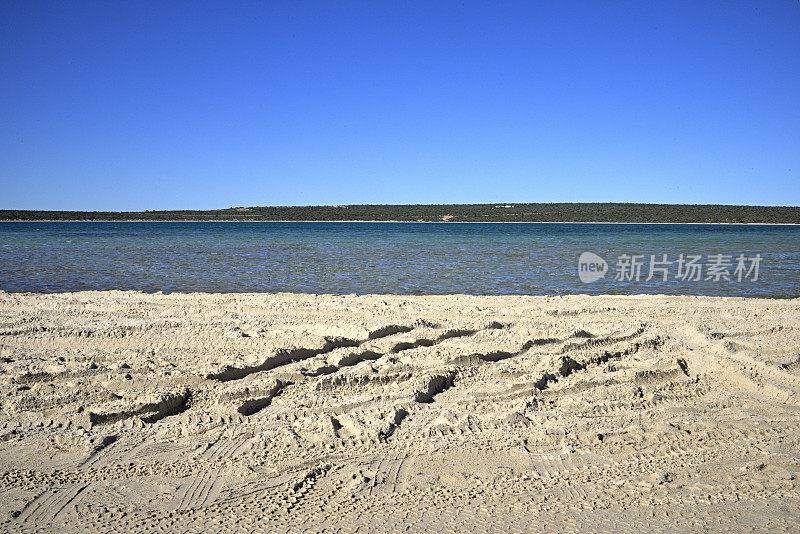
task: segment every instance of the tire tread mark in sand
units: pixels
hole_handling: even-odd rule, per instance
[[[569,356],[563,356],[559,368],[552,371],[545,372],[535,383],[536,388],[541,391],[547,389],[551,383],[556,382],[561,378],[565,378],[577,371],[583,371],[591,367],[603,364],[613,360],[619,360],[626,356],[632,355],[644,348],[652,348],[656,349],[662,345],[665,340],[658,336],[654,338],[642,341],[638,341],[625,349],[613,352],[604,351],[589,358],[578,362]]]
[[[98,457],[109,447],[118,441],[118,435],[112,434],[103,437],[100,442],[83,461],[79,463],[77,467],[80,468],[95,462]]]
[[[212,471],[206,471],[195,476],[180,486],[175,505],[175,509],[180,510],[188,510],[201,508],[209,504],[214,502],[221,491],[225,482]]]
[[[46,511],[50,503],[56,499],[58,493],[51,489],[47,489],[32,501],[26,505],[16,520],[21,524],[30,524],[35,525],[37,521]]]
[[[769,365],[750,356],[739,354],[731,354],[722,346],[722,342],[711,339],[699,329],[686,327],[684,331],[685,335],[684,340],[689,346],[693,345],[697,349],[692,352],[695,358],[700,357],[711,360],[725,372],[721,373],[715,373],[714,377],[728,384],[732,383],[747,393],[766,396],[774,400],[785,402],[797,397],[800,384],[800,378],[788,373],[781,369]],[[773,379],[769,381],[765,377]]]
[[[389,493],[398,491],[397,489],[400,471],[406,457],[404,456],[399,456],[390,460],[382,458],[377,462],[369,489],[370,495],[377,496],[383,496]]]
[[[485,362],[494,363],[519,356],[536,346],[564,343],[575,337],[584,337],[583,331],[579,331],[565,339],[551,338],[538,338],[527,341],[516,351],[495,351],[483,353],[475,353],[458,356],[452,360],[452,363],[464,365],[477,364]],[[558,353],[563,354],[576,350],[589,349],[613,344],[631,340],[641,335],[646,330],[646,325],[640,325],[634,332],[617,337],[593,338],[588,341],[580,343],[570,343],[562,346]]]
[[[483,353],[476,353],[457,356],[451,360],[451,363],[459,365],[467,365],[485,363],[494,363],[521,355],[527,351],[532,347],[536,345],[545,344],[536,342],[540,340],[530,340],[522,345],[520,349],[514,352],[508,351],[495,351]]]
[[[185,389],[178,393],[170,393],[163,395],[160,401],[142,405],[130,410],[107,413],[99,413],[89,412],[89,419],[92,426],[97,426],[115,423],[122,420],[138,416],[140,417],[143,423],[151,424],[173,415],[177,415],[184,412],[188,408],[192,395],[190,389]]]
[[[387,441],[397,430],[402,422],[410,413],[405,408],[397,407],[394,412],[393,417],[386,429],[381,430],[378,434],[378,441]]]
[[[219,443],[223,440],[224,430],[225,429],[221,429],[216,437],[212,441],[207,442],[206,447],[200,454],[201,458],[207,461],[212,461],[214,458],[219,447],[220,447]]]
[[[67,514],[66,510],[75,500],[88,486],[88,484],[75,483],[69,486],[65,486],[54,488],[50,488],[36,498],[25,508],[17,519],[20,524],[30,525],[36,527],[40,527],[50,524],[57,516]]]
[[[482,328],[476,329],[449,329],[434,338],[420,338],[413,341],[405,342],[401,342],[392,347],[386,354],[396,354],[403,351],[421,347],[428,347],[436,345],[450,339],[473,336],[483,331],[502,329],[507,327],[507,325],[494,321]]]
[[[643,323],[638,326],[635,331],[628,334],[624,334],[619,336],[609,336],[597,338],[591,338],[587,341],[580,343],[570,343],[566,344],[561,348],[560,353],[561,354],[577,350],[590,349],[602,346],[612,345],[618,343],[632,340],[642,335],[647,330],[647,325]]]
[[[329,465],[324,465],[312,469],[306,472],[301,479],[292,484],[291,491],[295,499],[288,501],[287,511],[290,511],[299,504],[301,500],[305,498],[306,494],[314,487],[317,482],[317,480],[326,475],[331,466]]]
[[[179,510],[188,509],[200,483],[201,478],[205,476],[205,473],[189,477],[187,481],[181,484],[177,494],[174,508]]]
[[[738,331],[730,332],[710,331],[705,335],[712,340],[720,340],[726,338],[755,337],[789,331],[790,332],[796,329],[798,327],[787,325],[778,325],[773,327],[759,330],[749,331]]]
[[[233,445],[232,440],[228,439],[219,439],[215,444],[208,452],[207,459],[212,462],[221,460],[227,456],[226,453]]]
[[[278,349],[274,354],[259,365],[244,367],[227,367],[217,373],[208,374],[206,378],[223,382],[241,379],[258,372],[271,370],[294,362],[308,359],[317,356],[329,353],[339,348],[352,347],[357,347],[372,340],[400,333],[410,332],[413,328],[409,326],[389,325],[370,333],[366,339],[357,340],[346,338],[338,338],[328,337],[322,347],[313,349],[305,348],[286,348]]]
[[[365,361],[372,361],[377,359],[385,354],[370,350],[362,350],[359,352],[353,352],[344,357],[336,364],[323,366],[316,370],[308,373],[308,376],[314,377],[318,377],[331,374],[336,372],[343,368],[353,366]]]
[[[238,439],[234,438],[222,438],[222,431],[219,437],[214,441],[202,452],[201,457],[205,460],[211,462],[222,461],[228,458],[236,455],[239,451],[252,444],[253,438]]]
[[[388,470],[386,483],[387,491],[391,490],[391,492],[396,493],[402,491],[401,486],[404,486],[404,481],[411,463],[414,461],[412,456],[410,460],[408,454],[404,453],[394,459]]]
[[[137,447],[135,449],[130,455],[131,459],[144,459],[161,454],[179,451],[185,451],[189,446],[185,444],[176,443],[169,441],[162,442],[149,444],[150,443],[144,443]]]
[[[383,465],[386,461],[382,456],[378,461],[373,473],[371,483],[369,487],[369,495],[377,495],[379,492],[378,486],[379,484],[379,478],[381,475],[385,475],[383,468]]]
[[[69,492],[66,500],[61,500],[62,503],[59,508],[53,515],[52,522],[54,522],[61,517],[68,515],[70,505],[73,505],[78,497],[88,486],[88,484],[76,484]]]
[[[211,457],[211,461],[221,461],[229,457],[232,451],[236,448],[238,444],[236,440],[232,439],[225,439],[219,441],[217,447]]]
[[[146,440],[132,441],[125,441],[118,439],[111,444],[101,450],[82,465],[85,469],[91,467],[96,468],[114,465],[124,463],[128,456],[130,456],[135,449],[144,444]]]
[[[371,333],[367,339],[359,340],[344,339],[330,340],[320,349],[280,349],[274,357],[268,359],[260,365],[244,368],[237,368],[229,367],[219,373],[208,375],[208,378],[223,381],[237,380],[256,372],[269,370],[298,361],[309,359],[316,356],[327,354],[339,348],[357,348],[371,341],[382,338],[413,331],[412,327],[393,325],[389,325]],[[313,376],[319,376],[331,374],[343,368],[355,365],[363,361],[377,359],[387,354],[394,354],[417,347],[429,347],[449,339],[474,335],[481,331],[505,328],[507,326],[497,322],[493,322],[482,329],[451,329],[445,331],[434,339],[422,338],[409,342],[402,342],[397,344],[384,353],[364,349],[361,353],[355,353],[344,359],[337,365],[327,366],[319,369]]]
[[[237,410],[242,415],[248,417],[257,413],[271,404],[273,399],[282,393],[283,389],[290,384],[277,379],[274,385],[266,391],[261,396],[247,399],[241,404]]]
[[[539,453],[531,452],[531,468],[540,475],[549,478],[553,478],[557,477],[561,474],[574,470],[576,467],[565,455],[548,453]]]
[[[409,326],[399,325],[387,325],[376,330],[370,333],[367,338],[367,341],[382,338],[401,333],[406,333],[412,331],[413,327]]]
[[[389,423],[388,427],[379,433],[378,439],[385,442],[391,438],[400,427],[401,423],[408,417],[412,408],[411,404],[415,403],[428,404],[435,402],[436,396],[451,388],[455,384],[456,370],[450,370],[443,373],[439,373],[429,376],[424,386],[416,389],[413,394],[413,403],[403,403],[400,405],[395,406],[393,418]]]
[[[248,450],[252,449],[255,438],[244,439],[234,440],[236,445],[227,455],[234,458],[246,449]]]
[[[689,377],[686,365],[682,358],[676,358],[674,367],[663,369],[640,369],[634,372],[633,376],[626,380],[625,384],[670,387],[697,384],[694,380]],[[599,380],[577,381],[563,387],[551,389],[550,395],[556,399],[560,396],[569,395],[576,395],[599,388],[605,388],[623,383],[619,378],[611,376]],[[598,364],[630,354],[629,352],[624,354],[614,353],[608,353],[610,357],[606,358],[604,353],[602,358],[581,363],[574,369],[568,365],[562,369],[566,371],[582,371],[594,364]],[[624,402],[620,399],[616,399],[607,406],[612,406],[615,402],[631,409],[640,405],[636,403],[630,403]],[[597,413],[603,405],[593,404],[586,407],[588,411]],[[660,390],[661,399],[667,399],[665,390]],[[638,346],[641,347],[650,345],[646,342]],[[695,395],[701,397],[703,393],[699,392]],[[583,363],[589,364],[583,367]],[[657,341],[654,346],[658,345]]]
[[[99,369],[95,370],[85,370],[78,372],[65,371],[58,373],[52,373],[44,371],[30,372],[23,373],[14,377],[15,381],[19,384],[31,384],[43,382],[51,382],[65,380],[76,380],[96,376],[102,373],[102,370]]]
[[[401,492],[407,489],[410,476],[415,460],[415,456],[406,454],[402,458],[397,469],[397,476],[395,482],[395,492]]]
[[[135,333],[148,331],[157,327],[162,332],[171,328],[179,328],[184,325],[180,322],[170,321],[161,324],[145,325],[141,326],[137,325],[115,326],[106,330],[95,328],[67,326],[57,326],[41,325],[22,328],[16,328],[9,330],[5,329],[0,331],[0,337],[7,336],[13,336],[35,334],[45,334],[49,333],[56,334],[68,334],[62,337],[106,337],[117,338],[126,336]]]
[[[427,384],[422,388],[417,389],[414,393],[414,401],[418,403],[430,403],[434,402],[436,396],[451,388],[455,384],[456,370],[451,370],[447,372],[435,374],[428,377]]]
[[[286,484],[293,480],[297,472],[292,473],[287,473],[265,480],[250,481],[227,487],[220,491],[220,496],[213,503],[217,505],[221,505],[239,501],[243,501],[249,497],[268,491]]]
[[[333,374],[346,367],[352,366],[367,360],[375,360],[383,356],[390,354],[395,354],[409,348],[414,348],[418,346],[432,346],[452,338],[472,336],[482,331],[505,328],[508,326],[497,322],[493,322],[482,329],[453,329],[447,330],[429,343],[427,339],[421,344],[417,341],[409,347],[399,350],[395,350],[397,346],[387,352],[383,353],[370,350],[366,350],[359,354],[353,354],[339,362],[339,365],[332,365],[323,367],[317,370],[318,371],[310,376],[323,377],[318,381],[316,386],[317,390],[326,389],[336,384],[331,382],[332,378],[325,376]],[[455,361],[452,363],[463,363],[460,361]],[[521,352],[528,349],[525,347]]]

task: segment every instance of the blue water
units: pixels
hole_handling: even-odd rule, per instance
[[[800,226],[577,224],[345,223],[129,222],[0,222],[0,290],[50,292],[116,289],[150,291],[361,293],[444,294],[634,294],[643,293],[782,297],[800,297]],[[689,281],[675,279],[678,267],[672,264],[666,283],[660,275],[646,282],[651,254],[674,261],[681,255],[701,255],[704,265],[712,254],[732,255],[731,280],[709,280]],[[610,268],[605,277],[592,283],[582,283],[578,275],[578,258],[583,251],[592,251],[606,260]],[[615,280],[615,266],[621,254],[644,256],[640,280]],[[747,260],[760,253],[758,280],[735,278],[736,257],[742,253]]]

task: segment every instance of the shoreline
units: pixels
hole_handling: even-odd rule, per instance
[[[60,220],[43,219],[39,220],[17,219],[0,220],[0,223],[72,223],[76,222],[87,223],[141,223],[145,222],[160,223],[177,223],[181,222],[190,223],[358,223],[415,224],[539,224],[591,224],[614,225],[618,224],[631,225],[706,225],[729,226],[800,226],[800,223],[780,223],[750,222],[744,223],[724,222],[626,222],[604,221],[411,221],[389,220],[250,220],[228,219],[215,220],[203,219],[170,219],[166,220],[144,219],[120,219],[102,220],[88,219]]]
[[[18,291],[0,289],[0,296],[21,296],[56,297],[67,295],[87,295],[91,296],[113,294],[129,296],[170,296],[193,297],[270,298],[276,297],[287,298],[376,299],[420,299],[424,300],[471,299],[501,299],[517,300],[524,299],[553,301],[576,300],[601,300],[605,299],[624,300],[693,300],[768,301],[784,301],[800,300],[800,295],[794,296],[735,296],[646,293],[624,294],[599,294],[595,295],[582,293],[548,294],[480,294],[458,293],[423,294],[377,293],[309,293],[287,292],[229,292],[183,291],[146,291],[131,289],[84,290],[51,292],[26,290]]]

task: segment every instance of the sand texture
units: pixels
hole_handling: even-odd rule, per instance
[[[800,301],[683,297],[448,297],[159,294],[87,292],[56,295],[0,294],[0,532],[165,532],[404,531],[469,532],[701,530],[799,531],[800,522]]]

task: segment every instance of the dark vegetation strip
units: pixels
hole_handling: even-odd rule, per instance
[[[800,207],[784,206],[685,205],[663,204],[606,203],[528,203],[524,204],[390,205],[304,206],[230,208],[204,211],[190,210],[132,212],[0,210],[0,220],[182,220],[300,221],[304,220],[323,221],[430,221],[471,222],[597,222],[664,223],[787,223],[800,224]]]

